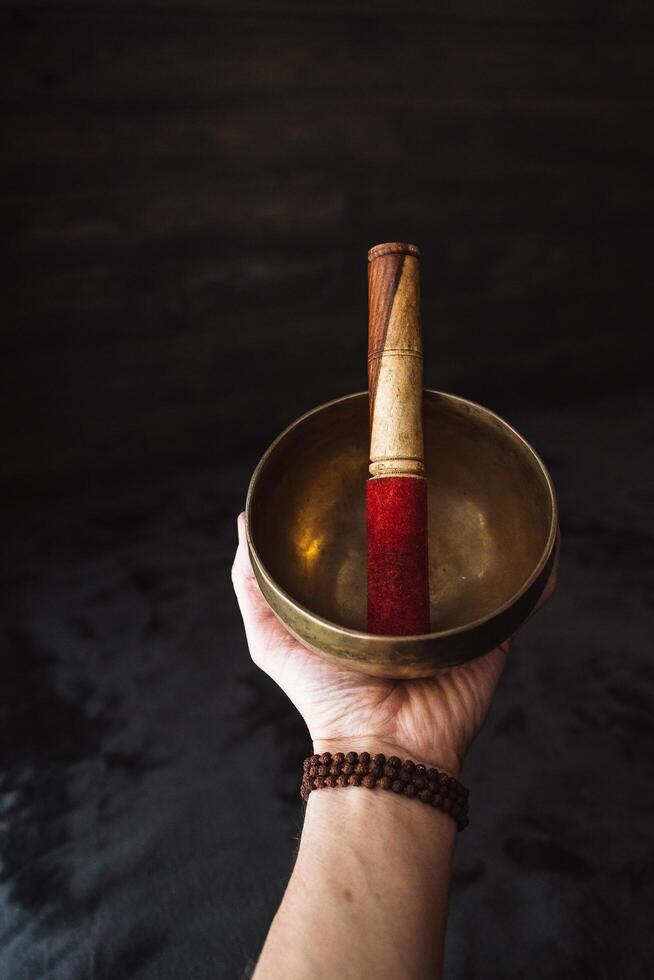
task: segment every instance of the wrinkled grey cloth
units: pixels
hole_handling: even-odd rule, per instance
[[[17,980],[241,978],[250,973],[290,874],[301,826],[300,761],[309,748],[306,726],[281,691],[250,662],[229,575],[253,455],[222,471],[191,474],[132,491],[51,505],[9,521],[3,536],[11,560],[2,578],[1,838],[3,873],[0,889],[0,976]],[[650,424],[633,399],[623,395],[554,412],[523,412],[509,418],[542,454],[556,480],[561,514],[562,550],[558,595],[522,630],[488,720],[463,770],[471,795],[471,825],[458,839],[446,955],[447,978],[644,978],[651,975],[654,844],[654,667],[651,650],[654,543],[651,493],[642,480]]]

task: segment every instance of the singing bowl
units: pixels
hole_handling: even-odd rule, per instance
[[[369,449],[368,392],[348,395],[317,407],[300,417],[274,440],[252,474],[246,504],[248,546],[253,569],[264,596],[278,618],[298,641],[330,661],[368,674],[394,678],[433,676],[440,668],[461,663],[490,650],[514,633],[533,609],[543,591],[553,563],[557,527],[556,498],[551,478],[536,452],[506,421],[482,406],[450,394],[425,389],[423,403],[425,459],[428,487],[430,606],[432,632],[422,635],[385,636],[366,633],[367,580],[365,507]]]

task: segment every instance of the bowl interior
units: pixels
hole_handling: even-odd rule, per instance
[[[519,591],[534,572],[548,543],[553,517],[552,493],[544,468],[530,446],[502,420],[484,408],[447,394],[425,390],[423,406],[425,457],[428,483],[430,598],[432,632],[460,628],[493,613]],[[267,572],[295,602],[337,625],[366,632],[366,566],[365,487],[368,476],[369,429],[367,392],[344,398],[312,411],[283,434],[264,457],[251,488],[249,523],[251,540]]]

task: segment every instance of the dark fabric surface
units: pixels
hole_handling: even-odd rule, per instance
[[[250,661],[228,575],[249,476],[266,446],[294,417],[324,401],[366,387],[366,248],[379,241],[405,238],[423,249],[425,385],[474,399],[502,415],[530,440],[551,470],[560,500],[562,550],[559,593],[521,633],[488,721],[463,771],[471,793],[471,825],[458,840],[446,960],[451,980],[651,977],[654,954],[654,734],[651,314],[654,19],[642,3],[422,4],[337,4],[91,2],[1,5],[4,152],[0,185],[6,220],[0,381],[2,570],[0,581],[0,977],[10,980],[217,980],[247,976],[286,885],[300,829],[299,779],[307,729],[285,697]]]
[[[305,726],[280,691],[250,663],[228,576],[236,539],[234,518],[250,472],[246,464],[164,481],[138,492],[74,507],[60,506],[11,528],[13,567],[3,581],[3,855],[1,975],[14,978],[239,977],[258,951],[287,879],[300,827],[299,764],[308,747]],[[651,658],[653,544],[650,495],[641,478],[651,424],[635,399],[607,397],[571,411],[517,413],[511,420],[539,446],[556,477],[563,519],[560,588],[554,601],[523,629],[484,731],[470,753],[464,776],[471,790],[472,825],[459,837],[447,951],[447,977],[648,977],[652,953],[654,769],[654,670]]]

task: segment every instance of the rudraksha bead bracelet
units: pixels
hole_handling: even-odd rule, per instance
[[[386,757],[382,752],[374,756],[367,752],[351,752],[343,752],[314,754],[303,759],[303,777],[299,796],[306,802],[312,790],[330,787],[362,786],[372,789],[378,786],[385,790],[415,798],[450,815],[456,821],[459,832],[468,825],[468,790],[454,777],[434,767],[414,763],[411,759],[402,760],[396,756]]]

